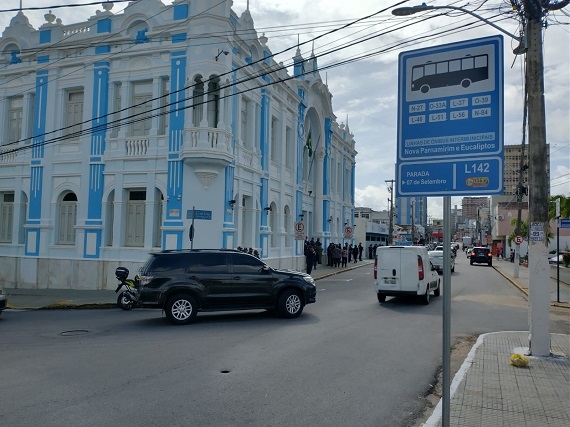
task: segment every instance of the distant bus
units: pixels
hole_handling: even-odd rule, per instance
[[[419,90],[423,93],[427,93],[430,89],[451,86],[456,86],[460,85],[465,88],[469,87],[471,83],[486,80],[489,78],[488,54],[473,56],[468,55],[462,58],[459,58],[435,62],[430,62],[412,67],[412,81],[411,88],[413,92]]]

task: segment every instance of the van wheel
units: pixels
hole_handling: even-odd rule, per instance
[[[434,289],[434,295],[435,297],[439,297],[440,296],[441,288],[441,284],[439,280],[438,279],[438,284],[436,289]]]
[[[426,292],[421,298],[421,300],[424,305],[428,305],[430,301],[430,292],[429,285],[426,290]]]
[[[386,298],[386,295],[379,293],[377,293],[377,298],[379,303],[385,302]]]
[[[180,294],[172,297],[167,303],[165,307],[165,312],[166,316],[171,323],[177,325],[187,324],[193,321],[197,314],[198,307],[196,301],[192,296],[184,294]]]

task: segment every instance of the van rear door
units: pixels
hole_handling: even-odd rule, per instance
[[[401,287],[400,283],[401,261],[400,261],[402,249],[398,247],[383,247],[377,249],[377,285],[378,289],[400,291]]]
[[[418,251],[409,249],[405,250],[402,250],[401,259],[402,270],[400,279],[401,281],[401,290],[407,292],[417,292],[418,288],[419,276],[418,258],[422,259]],[[425,265],[422,266],[425,270]]]

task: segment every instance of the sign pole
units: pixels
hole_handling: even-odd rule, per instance
[[[195,206],[193,206],[192,211],[192,222],[190,228],[189,234],[191,245],[191,251],[193,248],[194,233],[195,229],[194,227],[195,215]]]
[[[450,377],[451,327],[451,250],[451,196],[443,196],[443,203],[444,228],[443,239],[443,254],[444,258],[443,269],[443,328],[442,351],[442,427],[449,427],[450,423]]]

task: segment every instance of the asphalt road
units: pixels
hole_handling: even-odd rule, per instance
[[[307,306],[299,319],[285,320],[263,311],[199,314],[194,324],[178,327],[170,325],[159,310],[62,310],[7,312],[1,318],[0,376],[3,390],[0,405],[3,425],[84,426],[119,425],[172,426],[295,426],[300,425],[323,426],[410,426],[425,404],[425,396],[441,362],[441,326],[442,298],[432,298],[428,307],[410,300],[388,299],[383,305],[377,302],[372,286],[372,267],[364,267],[318,281],[317,303]],[[470,266],[460,256],[452,280],[452,342],[463,336],[495,331],[527,329],[527,301],[494,270],[485,266]],[[553,316],[552,333],[565,326],[564,319]]]

